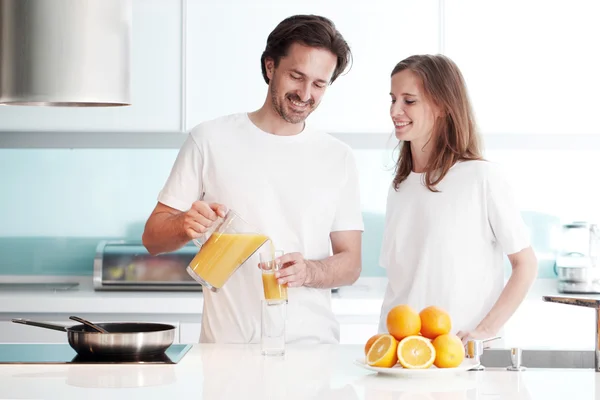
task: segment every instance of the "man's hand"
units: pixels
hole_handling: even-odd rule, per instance
[[[226,207],[217,203],[208,203],[201,201],[194,202],[189,210],[181,215],[182,227],[184,231],[189,239],[196,239],[202,237],[205,232],[211,227],[217,216],[224,217],[227,211]]]
[[[302,254],[298,252],[285,254],[277,260],[281,261],[282,268],[274,274],[279,284],[285,284],[289,287],[299,287],[303,286],[312,288],[327,289],[352,284],[358,279],[361,269],[361,231],[337,231],[330,233],[333,255],[324,259],[314,260],[306,260]]]
[[[288,287],[300,287],[310,282],[311,276],[310,261],[305,260],[301,253],[296,252],[292,253],[284,254],[280,259],[282,267],[275,275],[279,284],[287,284]]]

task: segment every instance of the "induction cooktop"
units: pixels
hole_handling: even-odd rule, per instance
[[[163,353],[158,355],[138,356],[125,357],[121,356],[100,357],[96,356],[92,357],[83,357],[79,355],[71,348],[69,344],[38,344],[21,343],[17,344],[0,344],[0,364],[177,364],[190,349],[193,346],[189,344],[173,344]]]

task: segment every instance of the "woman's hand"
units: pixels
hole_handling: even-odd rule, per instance
[[[495,336],[495,333],[481,327],[477,327],[475,330],[469,331],[460,331],[456,334],[461,340],[464,346],[468,341],[473,339],[482,340],[491,338]]]

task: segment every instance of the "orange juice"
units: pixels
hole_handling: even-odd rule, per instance
[[[213,233],[190,263],[189,267],[202,279],[215,288],[220,289],[235,270],[242,264],[269,239],[267,236],[259,234],[250,234],[246,233],[242,234],[230,233]]]
[[[270,300],[287,300],[287,286],[278,284],[277,280],[275,277],[274,271],[272,272],[263,272],[262,277],[264,293],[265,299]]]

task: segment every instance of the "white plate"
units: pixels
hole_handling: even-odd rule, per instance
[[[407,369],[398,364],[390,368],[375,367],[367,365],[364,359],[359,359],[355,360],[355,364],[365,369],[382,374],[404,377],[432,377],[453,375],[467,371],[480,365],[480,364],[473,359],[465,358],[459,366],[455,368],[438,368],[434,366],[427,369]]]

